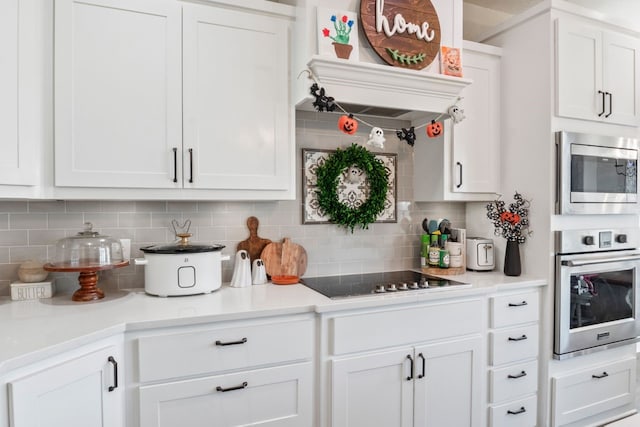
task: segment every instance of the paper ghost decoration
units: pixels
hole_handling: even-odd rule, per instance
[[[454,124],[460,123],[465,117],[464,112],[465,111],[456,105],[452,105],[454,106],[449,107],[448,112]]]
[[[401,140],[405,140],[410,146],[414,146],[414,145],[416,138],[414,127],[413,126],[409,129],[403,128],[400,130],[396,131],[396,133],[397,137]]]
[[[356,166],[352,166],[347,169],[347,173],[346,180],[351,184],[359,184],[361,180],[360,171]]]
[[[384,141],[385,143],[384,133],[382,129],[378,127],[373,127],[371,130],[367,144],[378,148],[384,148]]]

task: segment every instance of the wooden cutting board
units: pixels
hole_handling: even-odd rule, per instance
[[[247,225],[250,234],[249,238],[237,244],[237,250],[246,250],[249,256],[251,262],[256,259],[260,258],[263,250],[271,241],[270,239],[266,239],[259,237],[257,232],[259,224],[258,217],[252,216],[247,219]]]
[[[264,262],[266,271],[269,276],[279,276],[284,275],[301,277],[306,272],[307,266],[307,254],[305,249],[300,245],[294,243],[288,238],[284,238],[282,242],[273,242],[268,244],[263,250],[261,254],[261,258]]]

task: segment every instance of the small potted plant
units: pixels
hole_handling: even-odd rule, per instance
[[[322,30],[324,37],[328,37],[333,40],[333,44],[337,57],[344,59],[348,59],[354,46],[349,44],[351,31],[354,24],[354,20],[349,20],[347,16],[343,15],[339,21],[336,15],[332,15],[330,19],[333,23],[336,34],[335,36],[330,35],[331,32],[327,27]]]

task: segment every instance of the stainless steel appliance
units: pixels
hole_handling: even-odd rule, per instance
[[[476,237],[466,237],[466,267],[468,270],[483,271],[489,271],[494,269],[495,265],[493,240],[488,238]]]
[[[556,135],[557,155],[557,197],[556,212],[560,214],[593,214],[636,213],[638,196],[637,181],[637,171],[639,144],[638,140],[633,138],[612,137],[570,132],[558,132]]]
[[[471,284],[438,277],[413,271],[400,271],[333,276],[304,278],[299,281],[310,288],[330,298],[335,299],[370,295],[383,295],[393,293],[425,291],[431,292],[441,290],[458,288],[471,287]]]
[[[640,274],[639,228],[626,229],[578,230],[558,231],[556,236],[555,325],[554,358],[561,359],[613,346],[636,342],[640,333],[639,311],[640,296],[638,291]]]

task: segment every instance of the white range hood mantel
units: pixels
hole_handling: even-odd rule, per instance
[[[340,104],[350,104],[408,111],[414,113],[406,115],[408,119],[424,116],[424,113],[442,113],[455,103],[460,93],[472,80],[378,64],[330,58],[314,55],[307,65],[327,95],[332,97]],[[313,108],[311,95],[306,101],[298,104],[301,109]]]

